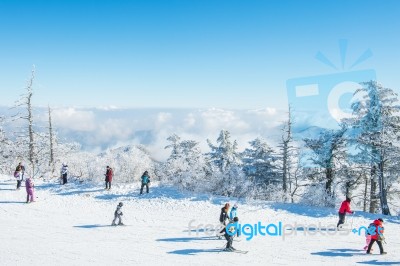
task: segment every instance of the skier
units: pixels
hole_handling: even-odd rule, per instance
[[[341,206],[338,213],[339,215],[339,220],[337,224],[337,228],[341,228],[341,225],[344,224],[345,220],[346,213],[349,213],[354,214],[355,212],[350,209],[351,198],[347,197],[346,196],[346,200],[342,202]]]
[[[236,249],[232,247],[233,239],[233,232],[236,230],[238,230],[237,227],[236,223],[239,221],[238,217],[234,217],[234,219],[229,221],[229,223],[225,226],[223,230],[220,231],[220,233],[224,233],[224,236],[227,241],[226,248],[223,250],[226,251],[235,251]],[[229,231],[230,233],[227,232]]]
[[[224,207],[221,208],[220,218],[219,219],[221,226],[221,228],[225,228],[226,224],[227,226],[226,220],[229,220],[229,216],[228,213],[230,206],[230,204],[229,203],[225,203]],[[223,230],[219,232],[217,230],[217,232],[216,236],[220,239],[223,234]]]
[[[25,169],[21,162],[17,165],[15,172],[14,171],[14,176],[17,180],[17,185],[16,189],[18,190],[20,189],[23,178],[24,173]]]
[[[384,219],[380,218],[376,220],[374,220],[375,230],[372,232],[371,237],[371,241],[368,246],[367,252],[365,253],[370,254],[371,250],[374,243],[377,242],[380,250],[380,254],[383,255],[388,253],[383,250],[382,240],[384,240],[383,232],[384,234],[383,220]]]
[[[112,226],[116,226],[117,224],[116,225],[116,220],[119,219],[119,221],[118,225],[125,225],[122,222],[122,218],[123,214],[121,210],[121,209],[123,205],[123,204],[121,201],[117,206],[117,208],[114,213],[114,220],[112,222]]]
[[[68,165],[64,163],[62,164],[61,173],[62,185],[66,184],[67,182],[68,169]]]
[[[144,193],[143,192],[143,189],[146,185],[146,192],[149,193],[149,189],[150,177],[148,173],[148,171],[146,171],[142,174],[141,179],[141,185],[140,194]]]
[[[220,218],[219,220],[221,224],[225,226],[226,224],[226,220],[229,220],[228,211],[229,211],[230,205],[229,203],[225,203],[224,207],[221,208]]]
[[[34,199],[34,185],[33,181],[31,177],[28,177],[25,182],[26,190],[27,194],[27,198],[26,203],[32,202],[36,201]]]
[[[235,203],[233,207],[232,207],[230,212],[229,214],[229,218],[230,220],[234,220],[235,217],[239,217],[237,215],[237,209],[238,207],[236,203]],[[237,232],[237,237],[241,236],[240,235],[239,229]]]
[[[106,169],[105,180],[106,188],[104,189],[109,190],[111,189],[111,184],[113,176],[113,172],[111,167],[108,166],[106,167],[107,171]]]

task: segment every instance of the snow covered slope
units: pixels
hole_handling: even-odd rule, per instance
[[[111,191],[105,191],[103,185],[69,184],[65,186],[49,182],[36,181],[36,203],[25,204],[26,194],[24,188],[16,192],[13,177],[0,176],[0,265],[253,265],[400,265],[400,220],[384,217],[387,255],[378,255],[378,246],[373,247],[375,255],[366,255],[362,249],[365,243],[365,238],[351,232],[336,232],[332,230],[337,221],[336,210],[324,208],[314,208],[292,204],[282,204],[261,202],[243,203],[239,202],[238,216],[241,224],[254,224],[259,222],[263,225],[274,224],[267,229],[274,234],[274,226],[279,227],[279,222],[287,228],[282,233],[291,234],[284,236],[258,235],[247,241],[245,235],[235,239],[233,246],[241,250],[249,250],[248,254],[219,252],[225,244],[225,240],[219,240],[207,229],[217,225],[220,209],[227,199],[185,195],[171,188],[151,186],[150,194],[139,196],[138,184],[128,185],[114,185]],[[357,212],[355,218],[347,217],[347,224],[356,228],[367,225],[371,220],[381,216]],[[116,205],[121,201],[125,203],[122,209],[125,226],[110,227]],[[318,231],[322,227],[328,231]]]

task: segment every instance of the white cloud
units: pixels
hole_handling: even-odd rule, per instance
[[[52,118],[56,126],[68,128],[72,130],[83,131],[92,131],[96,129],[95,116],[94,112],[87,110],[78,110],[74,108],[61,108],[52,110]]]

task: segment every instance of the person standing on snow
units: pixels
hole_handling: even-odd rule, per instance
[[[371,241],[368,246],[367,252],[365,253],[370,254],[371,250],[371,249],[374,243],[377,242],[380,250],[380,254],[383,255],[388,253],[384,251],[382,243],[382,240],[384,240],[384,235],[383,237],[384,230],[383,223],[383,219],[379,218],[373,222],[375,226],[374,231],[372,231],[371,236]]]
[[[109,190],[111,189],[111,184],[113,176],[113,172],[111,167],[108,166],[106,167],[107,171],[106,169],[105,180],[106,188],[104,189]]]
[[[122,222],[122,218],[123,214],[121,210],[121,209],[123,205],[123,204],[121,201],[117,206],[117,208],[114,213],[114,220],[112,222],[112,226],[116,226],[117,224],[116,225],[116,220],[119,219],[118,225],[125,225]]]
[[[17,180],[17,185],[16,189],[19,190],[21,186],[22,180],[23,182],[23,177],[25,169],[26,168],[22,165],[21,161],[17,166],[15,172],[14,171],[14,176]]]
[[[230,204],[229,203],[225,203],[224,207],[221,208],[220,217],[219,216],[219,221],[221,225],[221,228],[225,228],[226,224],[227,225],[226,221],[228,220],[229,222],[229,217],[228,213],[230,206]],[[220,239],[223,233],[222,233],[223,231],[218,232],[218,230],[216,236]]]
[[[350,209],[351,198],[347,197],[346,196],[346,200],[342,202],[341,206],[338,213],[339,215],[339,220],[337,226],[337,228],[341,228],[340,227],[343,223],[344,225],[346,213],[349,213],[354,214],[355,212]]]
[[[33,181],[31,177],[28,177],[25,182],[26,190],[27,194],[27,198],[26,203],[32,202],[36,201],[34,199],[34,185]]]
[[[62,185],[66,184],[67,182],[68,169],[68,165],[64,163],[62,164],[61,173]]]
[[[144,193],[143,192],[143,189],[146,185],[146,192],[149,193],[149,189],[150,177],[148,173],[148,171],[146,171],[142,174],[141,179],[141,185],[140,194]]]

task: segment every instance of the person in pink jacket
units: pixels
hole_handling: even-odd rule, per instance
[[[33,181],[31,177],[28,177],[25,182],[26,189],[27,195],[27,199],[26,203],[33,202],[34,202],[34,185]]]

